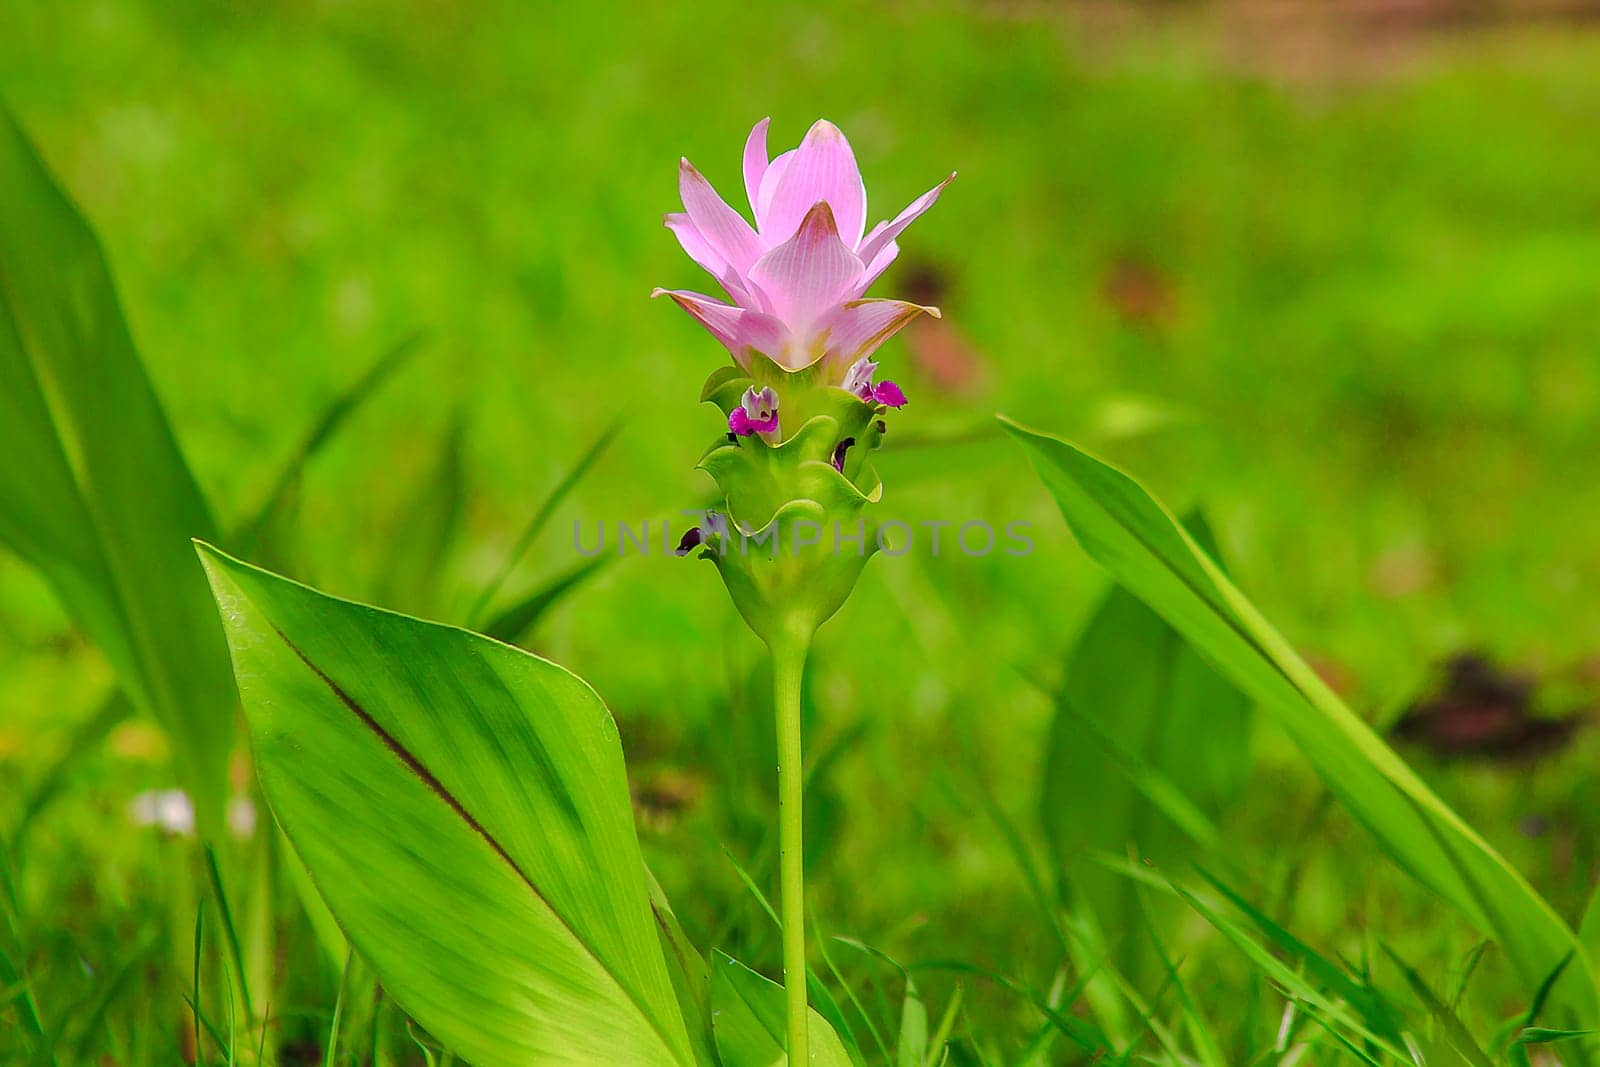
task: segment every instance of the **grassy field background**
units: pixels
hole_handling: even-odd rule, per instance
[[[991,416],[996,409],[1081,440],[1135,472],[1172,504],[1204,506],[1238,582],[1364,714],[1389,715],[1429,687],[1443,658],[1474,649],[1536,679],[1535,713],[1563,717],[1600,702],[1600,166],[1600,36],[1547,25],[1428,36],[1387,64],[1284,78],[1238,61],[1213,20],[1180,12],[1114,32],[1045,5],[612,5],[116,2],[0,5],[0,90],[103,238],[141,351],[199,480],[225,519],[251,512],[320,409],[394,342],[421,329],[426,343],[310,469],[301,490],[296,578],[407,609],[389,551],[455,422],[464,426],[465,530],[431,613],[460,618],[543,495],[613,418],[625,428],[509,583],[523,589],[574,563],[571,524],[643,520],[698,503],[709,485],[691,469],[718,421],[694,399],[723,354],[651,287],[707,287],[658,218],[676,206],[675,161],[686,154],[733,200],[748,126],[771,114],[776,149],[827,115],[853,139],[877,219],[955,169],[961,176],[909,237],[880,293],[938,291],[944,326],[893,342],[884,361],[914,398],[883,457],[889,517],[1034,523],[1032,557],[877,559],[847,610],[823,631],[814,674],[813,751],[834,745],[815,818],[814,906],[825,923],[906,958],[937,955],[1047,978],[1024,878],[980,796],[1030,826],[1051,702],[1032,681],[1059,679],[1065,651],[1105,585]],[[748,681],[759,659],[709,569],[660,555],[623,559],[571,596],[531,643],[595,683],[622,721],[649,856],[691,927],[770,967],[778,947],[718,843],[767,882],[770,724]],[[152,727],[122,726],[33,835],[19,884],[28,924],[60,936],[53,958],[107,961],[167,916],[164,843],[125,829],[128,797],[173,781]],[[1444,973],[1474,941],[1385,867],[1279,736],[1260,730],[1252,785],[1226,827],[1264,872],[1298,872],[1282,913],[1331,951],[1352,951],[1369,928]],[[1596,876],[1596,741],[1580,730],[1571,748],[1535,763],[1446,765],[1408,748],[1425,776],[1571,917]],[[37,777],[109,683],[109,672],[22,564],[0,556],[0,814]],[[1194,933],[1193,953],[1229,973],[1228,950]]]

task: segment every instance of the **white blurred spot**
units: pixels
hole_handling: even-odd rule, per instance
[[[158,827],[173,835],[190,836],[194,831],[194,811],[190,799],[181,789],[146,791],[135,796],[130,806],[129,817],[136,825]]]

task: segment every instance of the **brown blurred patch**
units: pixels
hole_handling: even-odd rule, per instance
[[[1038,0],[996,0],[987,7],[1002,17],[1054,17],[1064,24],[1066,42],[1088,63],[1112,54],[1107,45],[1147,42],[1175,32],[1205,43],[1232,67],[1290,82],[1313,83],[1381,77],[1401,70],[1436,42],[1463,40],[1516,27],[1600,25],[1600,0],[1225,0],[1202,4],[1178,2],[1130,4],[1120,0],[1080,0],[1065,5]]]
[[[704,792],[705,786],[701,777],[692,772],[676,768],[661,768],[647,771],[630,784],[633,806],[640,823],[653,830],[663,831],[671,828],[683,814],[696,805]]]
[[[1435,558],[1423,545],[1408,542],[1386,550],[1375,559],[1367,574],[1368,584],[1375,594],[1386,599],[1397,599],[1420,592],[1435,584],[1438,578],[1438,568]]]
[[[970,394],[978,388],[986,377],[987,361],[979,350],[962,336],[950,320],[923,316],[914,320],[903,333],[914,365],[937,392],[952,394]],[[913,261],[896,279],[901,298],[918,304],[943,308],[950,296],[951,282],[947,270],[929,261]]]
[[[1101,296],[1124,323],[1137,328],[1158,329],[1170,324],[1176,308],[1176,291],[1169,277],[1151,262],[1139,256],[1125,255],[1116,259],[1104,273],[1100,285]]]
[[[1563,748],[1589,715],[1573,715],[1558,719],[1533,716],[1532,711],[1536,681],[1530,676],[1504,671],[1480,653],[1470,652],[1454,656],[1446,665],[1437,693],[1409,707],[1393,729],[1395,737],[1422,746],[1441,757],[1510,760],[1535,758]]]

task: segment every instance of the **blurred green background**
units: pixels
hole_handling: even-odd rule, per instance
[[[911,956],[925,947],[1018,970],[1029,966],[1026,888],[977,791],[1022,822],[1031,819],[1050,704],[1031,679],[1051,680],[1105,582],[1073,544],[1019,451],[992,429],[996,409],[1085,442],[1137,473],[1173,506],[1203,505],[1238,582],[1362,712],[1384,715],[1415,697],[1446,657],[1474,650],[1534,680],[1534,715],[1583,713],[1600,695],[1600,34],[1504,12],[1465,26],[1450,7],[1386,22],[1382,9],[1110,8],[1021,3],[788,4],[244,3],[0,2],[0,90],[105,241],[136,339],[199,481],[225,518],[250,513],[327,402],[412,329],[428,342],[310,468],[300,492],[294,575],[334,592],[376,599],[393,586],[391,546],[455,421],[464,423],[465,525],[432,614],[460,618],[549,488],[613,418],[625,428],[508,584],[523,589],[575,563],[571,524],[650,519],[700,502],[710,483],[691,469],[719,422],[695,397],[725,353],[651,287],[713,288],[660,225],[684,154],[739,204],[739,149],[752,122],[771,114],[775,153],[825,115],[850,136],[866,178],[872,219],[889,216],[953,168],[961,176],[901,243],[905,252],[875,292],[936,300],[946,319],[890,343],[882,362],[913,396],[883,455],[886,518],[1033,522],[1033,556],[880,558],[820,641],[814,673],[813,751],[839,746],[818,811],[815,906],[825,922]],[[639,795],[647,851],[691,927],[774,946],[716,843],[763,872],[770,723],[748,680],[759,659],[710,568],[658,555],[623,559],[564,601],[530,644],[591,680],[617,712]],[[1537,763],[1459,767],[1418,756],[1423,773],[1570,916],[1594,877],[1597,745],[1580,731],[1572,748]],[[109,679],[36,575],[0,556],[0,796],[22,788],[51,759]],[[1472,944],[1379,867],[1343,815],[1327,816],[1295,912],[1310,932],[1337,938],[1356,909],[1443,961]],[[172,782],[147,727],[122,728],[41,837],[77,880],[140,861],[87,855],[135,790]],[[1261,730],[1255,779],[1229,827],[1267,858],[1315,812],[1315,781],[1276,735]],[[139,889],[114,878],[113,908],[137,909]]]

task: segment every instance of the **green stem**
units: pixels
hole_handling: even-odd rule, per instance
[[[779,826],[782,945],[788,1028],[788,1063],[794,1067],[808,1065],[808,1006],[806,984],[802,810],[804,779],[801,726],[801,695],[802,677],[809,648],[809,638],[771,642],[779,770]]]

